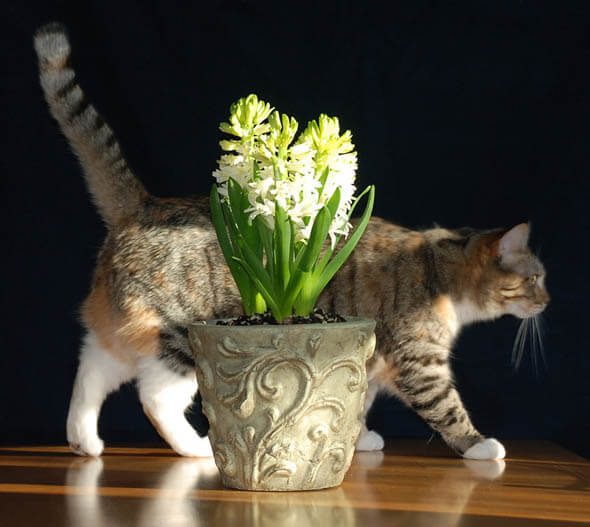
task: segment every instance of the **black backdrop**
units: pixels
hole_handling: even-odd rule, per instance
[[[57,19],[69,26],[80,83],[118,134],[131,165],[153,194],[167,196],[207,192],[219,153],[217,124],[226,118],[230,102],[253,91],[303,124],[322,112],[339,116],[343,126],[352,130],[359,155],[359,187],[373,182],[377,188],[376,214],[410,227],[509,226],[528,219],[533,223],[532,243],[546,264],[552,303],[545,313],[546,367],[534,368],[529,354],[518,372],[510,365],[510,353],[518,322],[510,318],[467,328],[457,343],[454,362],[457,384],[480,431],[501,438],[543,438],[555,440],[589,456],[590,365],[586,311],[590,296],[588,235],[590,68],[590,2],[420,2],[386,3],[226,1],[216,3],[127,0],[58,1],[3,2],[2,91],[2,317],[0,442],[65,442],[65,420],[81,335],[76,310],[87,292],[94,258],[105,231],[88,198],[79,169],[41,99],[31,38],[37,25]],[[107,442],[153,442],[158,437],[144,417],[131,386],[108,399],[100,421],[101,433]],[[431,437],[426,425],[396,401],[382,399],[371,414],[371,425],[387,437]]]

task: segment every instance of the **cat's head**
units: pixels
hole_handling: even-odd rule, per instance
[[[500,230],[488,232],[473,237],[466,248],[470,259],[474,260],[473,270],[476,278],[472,283],[476,284],[473,293],[478,307],[483,311],[482,318],[492,318],[506,314],[510,314],[522,319],[533,317],[543,311],[549,303],[549,297],[545,285],[545,268],[539,259],[528,247],[530,227],[526,222],[507,230]]]

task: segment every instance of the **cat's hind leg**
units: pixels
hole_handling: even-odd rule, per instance
[[[70,403],[67,421],[67,439],[72,450],[79,455],[99,456],[103,452],[104,443],[98,436],[97,423],[101,407],[107,395],[118,388],[124,383],[132,379],[136,370],[130,365],[124,364],[103,348],[95,334],[91,330],[86,336],[81,350],[79,363]]]
[[[369,381],[362,417],[362,426],[360,434],[355,447],[356,451],[371,451],[382,450],[384,447],[384,441],[381,435],[373,430],[369,430],[366,424],[367,415],[373,403],[378,392],[378,386],[376,382]]]
[[[159,433],[178,454],[190,457],[204,457],[213,455],[208,438],[201,438],[185,418],[185,410],[192,404],[194,396],[197,390],[197,383],[194,369],[180,364],[189,362],[183,360],[174,366],[170,359],[181,352],[171,348],[169,340],[165,336],[160,339],[162,349],[159,357],[151,356],[145,356],[140,359],[137,384],[140,399],[145,413]]]

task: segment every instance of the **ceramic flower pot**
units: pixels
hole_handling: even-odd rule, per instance
[[[214,321],[189,327],[203,409],[210,423],[209,437],[223,482],[228,487],[249,490],[283,491],[320,489],[339,485],[350,465],[361,426],[360,418],[367,388],[366,361],[373,355],[375,343],[375,321],[363,319],[350,319],[344,323],[320,324],[242,326],[216,325]]]

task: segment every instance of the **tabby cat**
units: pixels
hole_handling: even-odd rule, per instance
[[[187,325],[195,320],[235,316],[241,312],[241,298],[221,256],[205,199],[162,199],[150,195],[128,167],[113,132],[85,97],[70,65],[70,48],[65,29],[57,23],[40,28],[35,37],[42,85],[47,102],[82,165],[89,191],[109,231],[100,251],[89,294],[80,310],[86,330],[67,420],[67,438],[74,452],[98,457],[104,449],[97,432],[97,418],[106,395],[135,378],[143,410],[166,441],[177,453],[187,456],[210,456],[209,440],[199,437],[184,417],[197,390],[194,365],[187,339]],[[544,286],[545,271],[539,260],[527,249],[528,225],[486,231],[433,229],[417,233],[374,217],[351,258],[325,290],[320,300],[321,306],[331,311],[374,318],[377,322],[377,352],[368,366],[369,384],[365,415],[380,389],[396,395],[433,427],[456,452],[467,458],[488,459],[504,457],[504,448],[497,440],[483,437],[473,426],[453,382],[449,364],[450,349],[462,325],[509,314],[522,318],[532,317],[544,309],[549,299]],[[382,437],[364,428],[356,448],[363,450],[382,449]]]

